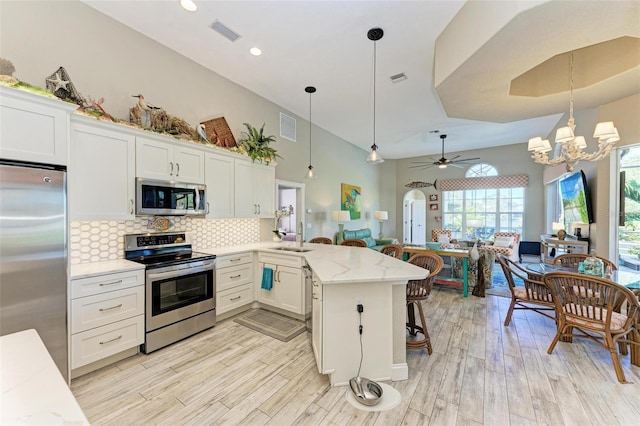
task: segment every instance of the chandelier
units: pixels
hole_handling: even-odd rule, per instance
[[[615,142],[620,139],[617,129],[614,126],[613,122],[601,122],[597,124],[593,135],[598,141],[598,147],[595,152],[589,153],[583,151],[587,146],[584,136],[575,136],[575,122],[573,114],[574,109],[573,104],[573,53],[571,53],[569,70],[570,102],[569,119],[566,127],[559,128],[556,133],[555,142],[560,145],[560,155],[550,160],[548,153],[553,150],[548,140],[544,140],[540,137],[529,139],[528,146],[528,151],[532,152],[532,159],[537,163],[553,166],[566,163],[566,171],[571,172],[576,164],[581,160],[590,161],[597,161],[608,156],[612,150]]]

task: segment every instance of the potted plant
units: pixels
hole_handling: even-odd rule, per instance
[[[264,131],[265,124],[259,129],[256,128],[247,123],[243,123],[249,132],[242,132],[243,138],[238,141],[255,163],[256,160],[263,161],[267,164],[273,161],[278,157],[283,158],[278,155],[276,150],[268,145],[276,140],[275,135],[265,136]]]

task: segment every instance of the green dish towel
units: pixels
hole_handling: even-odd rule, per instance
[[[268,267],[263,267],[263,271],[262,278],[261,288],[270,291],[272,287],[273,281],[273,269]]]

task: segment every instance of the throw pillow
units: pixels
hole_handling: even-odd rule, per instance
[[[438,241],[436,241],[443,244],[447,244],[450,243],[450,240],[448,235],[444,234],[439,234],[438,237]]]
[[[496,247],[500,247],[513,248],[514,241],[514,237],[500,236],[499,236],[495,238],[494,245]]]

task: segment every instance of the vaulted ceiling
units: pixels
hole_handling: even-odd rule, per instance
[[[382,27],[385,36],[377,42],[376,139],[382,157],[392,159],[439,153],[440,139],[433,129],[447,133],[447,152],[527,142],[528,138],[549,133],[568,110],[568,52],[576,51],[574,68],[581,85],[574,90],[576,109],[590,108],[640,92],[640,2],[634,0],[606,1],[395,1],[195,1],[199,10],[187,13],[176,1],[86,1],[88,5],[246,88],[303,117],[308,117],[308,96],[303,89],[310,84],[317,87],[313,107],[313,123],[368,151],[373,139],[373,42],[366,37],[369,28]],[[241,36],[233,42],[208,27],[216,20]],[[389,77],[404,72],[408,79],[394,84]],[[252,57],[248,50],[256,45],[264,54]]]

